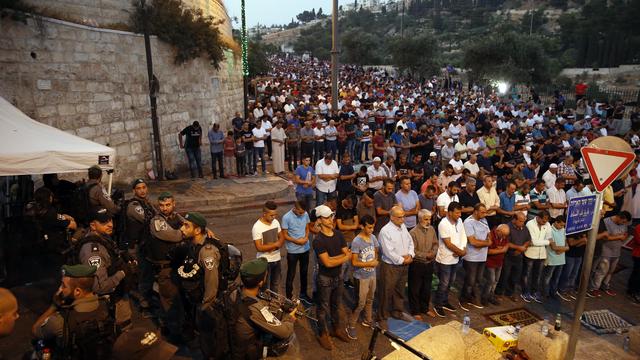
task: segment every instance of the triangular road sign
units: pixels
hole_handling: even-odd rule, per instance
[[[583,147],[581,151],[585,164],[592,180],[595,188],[599,192],[601,192],[622,174],[633,161],[636,158],[634,153],[603,149],[591,147]]]

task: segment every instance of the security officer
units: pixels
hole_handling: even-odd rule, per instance
[[[177,266],[184,256],[178,254],[184,247],[180,246],[183,240],[183,236],[180,230],[185,219],[174,210],[176,205],[173,195],[169,192],[162,192],[158,197],[158,211],[149,223],[150,237],[145,246],[144,252],[146,259],[151,263],[157,284],[162,309],[161,320],[161,326],[171,340],[178,343],[181,337],[184,308],[179,293],[177,273],[172,271],[172,267]]]
[[[243,263],[240,269],[241,280],[243,285],[240,297],[237,302],[238,306],[237,312],[238,316],[234,331],[233,360],[252,360],[264,358],[264,346],[268,347],[278,341],[288,343],[294,335],[295,308],[290,314],[285,314],[283,318],[279,319],[273,315],[267,302],[257,297],[261,287],[265,282],[268,265],[268,261],[262,257]]]
[[[216,240],[208,236],[206,228],[207,223],[205,218],[200,213],[194,212],[188,212],[181,229],[183,235],[189,242],[184,260],[177,270],[180,282],[180,287],[186,301],[185,308],[190,319],[195,321],[196,327],[199,333],[201,349],[205,359],[224,359],[230,350],[225,314],[218,305],[219,286],[221,282],[219,268],[221,257],[219,249],[215,244]]]
[[[108,303],[93,292],[94,278],[97,268],[93,266],[79,264],[62,266],[62,279],[60,287],[54,297],[54,303],[37,319],[32,328],[33,335],[38,339],[44,340],[47,345],[53,348],[52,354],[54,358],[91,359],[109,359],[111,348],[115,339],[114,320],[110,313]]]
[[[109,295],[112,303],[116,305],[116,325],[122,329],[131,324],[131,309],[128,296],[128,292],[134,279],[137,265],[135,259],[129,258],[126,252],[121,254],[111,237],[113,233],[113,220],[107,209],[103,208],[90,212],[89,221],[90,230],[85,237],[78,242],[78,263],[97,267],[93,291],[99,295]]]
[[[123,237],[130,255],[138,261],[138,279],[137,290],[140,293],[133,292],[139,303],[141,308],[146,311],[149,307],[149,300],[152,294],[153,280],[154,273],[150,262],[145,257],[143,253],[145,244],[150,241],[150,237],[149,224],[157,212],[149,202],[147,197],[148,191],[147,185],[143,178],[138,178],[133,181],[132,185],[134,197],[126,202],[125,225]]]
[[[89,179],[85,185],[88,190],[88,196],[90,208],[89,212],[97,208],[106,208],[112,217],[120,211],[120,207],[115,204],[110,195],[106,190],[101,182],[102,176],[102,170],[97,164],[88,169],[88,177]]]

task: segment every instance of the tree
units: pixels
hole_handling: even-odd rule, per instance
[[[255,41],[249,41],[248,46],[248,59],[247,57],[249,72],[249,76],[253,78],[259,75],[264,75],[270,70],[270,66],[267,55],[268,56],[266,47],[262,43]]]
[[[397,37],[391,40],[389,47],[393,65],[397,66],[400,70],[408,72],[411,77],[425,77],[433,75],[439,72],[438,62],[439,48],[438,44],[432,36],[424,34],[403,38]]]
[[[531,36],[513,32],[497,33],[481,38],[477,38],[467,44],[464,53],[464,63],[466,68],[470,70],[469,76],[474,80],[505,80],[511,82],[520,82],[538,84],[550,81],[552,76],[548,55],[545,51],[543,44],[543,39],[539,36]]]
[[[342,35],[341,40],[342,48],[341,61],[349,64],[370,65],[378,65],[380,62],[378,47],[379,43],[378,39],[373,35],[369,33],[362,33],[355,30],[350,30]]]

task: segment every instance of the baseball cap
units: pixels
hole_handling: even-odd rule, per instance
[[[89,222],[93,221],[97,221],[101,223],[105,223],[112,219],[111,215],[106,208],[100,208],[90,212],[89,217],[88,215]]]
[[[321,205],[315,208],[315,213],[317,217],[330,217],[336,214],[327,206],[325,205]]]
[[[138,327],[123,333],[119,336],[114,345],[112,353],[112,358],[118,360],[132,359],[143,360],[167,360],[171,359],[178,349],[176,346],[170,344],[162,339],[160,335],[154,331]]]

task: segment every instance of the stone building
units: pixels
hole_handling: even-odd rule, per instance
[[[64,11],[66,21],[40,16],[30,17],[26,24],[5,18],[0,23],[0,94],[32,118],[71,133],[115,148],[117,152],[115,180],[122,181],[145,175],[152,167],[151,125],[144,40],[142,35],[129,32],[104,29],[80,24],[89,23],[96,25],[91,19],[101,19],[100,25],[127,21],[129,14],[123,10],[132,5],[130,0],[61,0],[54,2],[39,0],[27,0],[35,6],[49,5],[44,13],[54,14]],[[151,45],[155,75],[159,78],[158,113],[165,169],[181,171],[186,168],[186,156],[178,145],[178,132],[196,119],[205,128],[218,121],[223,129],[230,127],[230,120],[236,111],[241,111],[243,103],[241,61],[230,51],[225,51],[225,59],[217,70],[211,66],[206,58],[199,58],[180,65],[174,65],[175,50],[169,45],[152,36]],[[231,26],[222,1],[204,0],[192,0],[184,2],[211,12],[217,19],[226,19],[221,26],[222,34],[231,34]],[[210,163],[207,144],[203,148],[203,162]]]

